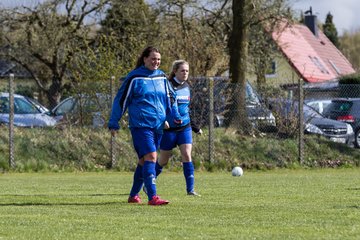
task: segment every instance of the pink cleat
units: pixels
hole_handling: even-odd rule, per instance
[[[128,203],[141,203],[141,198],[137,195],[136,195],[133,197],[129,196],[128,201]]]
[[[153,206],[158,205],[165,205],[169,203],[169,201],[161,199],[160,198],[159,196],[154,196],[148,203],[148,205],[155,205]]]

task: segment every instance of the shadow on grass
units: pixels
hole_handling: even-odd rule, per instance
[[[126,201],[121,201],[119,198],[119,201],[105,202],[99,202],[95,203],[91,202],[90,203],[68,202],[30,202],[30,201],[6,203],[0,203],[0,207],[9,206],[95,206],[125,204],[123,203],[129,204],[127,203],[127,199],[126,197]],[[90,197],[117,196],[119,197],[124,196],[128,197],[128,193],[124,194],[102,194],[98,193],[100,194],[82,194],[74,195],[76,194],[63,195],[59,195],[37,194],[30,195],[18,194],[14,194],[0,195],[0,197],[44,197],[48,199],[50,198],[75,197]]]
[[[116,194],[110,194],[106,193],[102,194],[103,193],[100,193],[96,194],[74,194],[58,195],[40,194],[1,194],[0,197],[5,197],[3,196],[12,197],[39,197],[37,196],[44,197],[60,197],[83,196],[81,197],[86,196],[92,197],[95,196],[128,196],[129,194],[130,193]]]
[[[126,200],[126,202],[124,201],[125,202],[118,201],[120,202],[111,202],[93,203],[43,203],[33,202],[15,203],[0,203],[0,207],[11,206],[52,206],[98,206],[111,205],[126,204],[124,203],[128,204]]]
[[[356,209],[360,209],[360,206],[356,205],[352,205],[354,206],[349,206],[348,208]]]

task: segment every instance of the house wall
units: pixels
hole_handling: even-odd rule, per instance
[[[276,86],[280,86],[286,84],[296,84],[298,83],[299,75],[294,71],[292,67],[284,57],[280,56],[279,56],[274,59],[275,63],[276,61],[276,66],[275,73],[266,75],[266,83],[270,85],[276,87]]]

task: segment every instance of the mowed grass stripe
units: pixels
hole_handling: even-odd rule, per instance
[[[183,173],[164,172],[157,181],[158,193],[161,197],[170,200],[170,205],[157,207],[148,206],[145,193],[140,193],[144,203],[140,205],[127,204],[127,199],[132,181],[132,173],[107,172],[95,173],[13,173],[0,175],[0,239],[360,239],[360,169],[319,169],[317,170],[277,170],[262,172],[252,172],[246,171],[242,177],[232,177],[230,172],[196,172],[196,190],[203,196],[199,198],[186,195]]]

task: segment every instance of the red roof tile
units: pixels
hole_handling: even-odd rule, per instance
[[[300,24],[295,24],[284,28],[278,32],[273,32],[272,36],[279,46],[281,50],[287,58],[290,63],[304,80],[312,83],[319,82],[323,82],[335,79],[342,75],[350,74],[355,72],[349,61],[345,57],[319,29],[317,37],[311,32],[307,26]]]

